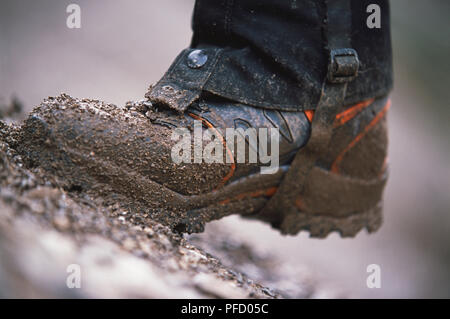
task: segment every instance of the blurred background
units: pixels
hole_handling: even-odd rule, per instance
[[[450,80],[449,56],[450,52],[450,2],[445,0],[420,1],[416,0],[391,0],[391,12],[395,73],[395,88],[392,94],[392,107],[389,115],[390,135],[390,163],[391,175],[385,194],[385,221],[380,231],[370,235],[363,232],[353,239],[341,239],[336,233],[324,240],[310,239],[306,232],[294,237],[285,237],[261,223],[242,220],[238,217],[230,217],[207,226],[205,237],[217,227],[229,229],[235,239],[247,242],[260,251],[275,254],[290,267],[309,267],[320,282],[342,292],[342,296],[378,298],[450,297],[450,124]],[[58,95],[63,92],[75,97],[95,98],[122,106],[128,100],[142,99],[148,86],[158,80],[179,52],[189,45],[191,34],[190,23],[194,0],[169,0],[165,1],[131,0],[62,1],[58,0],[1,0],[0,5],[0,106],[9,105],[14,98],[21,100],[27,113],[45,97]],[[66,28],[66,6],[73,2],[81,6],[82,29]],[[366,285],[368,264],[381,265],[381,289],[369,289]]]

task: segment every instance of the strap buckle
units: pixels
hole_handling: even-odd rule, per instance
[[[353,49],[349,48],[342,49],[335,49],[330,51],[330,57],[329,61],[327,78],[329,82],[334,83],[346,83],[352,81],[358,74],[359,64],[360,64],[357,52]]]

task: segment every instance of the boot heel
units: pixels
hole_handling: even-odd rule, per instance
[[[376,231],[382,224],[382,195],[388,174],[386,165],[387,145],[386,113],[390,106],[390,101],[386,98],[380,99],[367,101],[345,109],[336,118],[331,139],[326,152],[317,157],[316,163],[306,174],[303,185],[298,186],[291,182],[292,187],[296,189],[292,196],[279,197],[292,205],[286,209],[268,214],[262,214],[261,218],[266,220],[285,234],[296,234],[303,229],[309,231],[310,236],[323,238],[333,231],[339,232],[343,238],[356,235],[361,229],[365,228],[370,232]]]

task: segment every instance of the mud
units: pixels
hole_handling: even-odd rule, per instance
[[[60,177],[37,165],[25,165],[23,158],[15,149],[32,146],[18,143],[22,140],[20,127],[13,124],[0,123],[0,297],[117,297],[242,298],[301,298],[318,296],[322,293],[307,271],[288,269],[271,256],[261,256],[244,243],[234,242],[231,234],[216,230],[214,238],[203,239],[179,234],[153,220],[145,213],[135,214],[122,204],[119,198],[107,198],[87,192],[74,184],[70,187],[60,181]],[[72,264],[80,265],[82,273],[80,289],[69,289],[66,284],[67,267]],[[246,272],[253,274],[254,278],[247,277]]]

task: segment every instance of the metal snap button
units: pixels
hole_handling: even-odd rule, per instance
[[[195,69],[200,68],[205,65],[208,59],[208,57],[204,51],[199,49],[195,50],[190,53],[189,54],[187,58],[187,63],[189,67]]]

